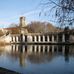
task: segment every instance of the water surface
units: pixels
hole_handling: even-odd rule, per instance
[[[10,45],[6,46],[0,46],[0,67],[2,67],[15,71],[19,72],[23,74],[74,74],[74,46],[72,45],[69,46],[65,45],[67,46],[63,45],[64,46],[60,45]]]

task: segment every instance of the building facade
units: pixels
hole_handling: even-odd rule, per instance
[[[52,44],[63,43],[69,43],[71,40],[70,39],[73,39],[72,42],[73,43],[74,43],[74,31],[73,34],[69,35],[71,34],[67,31],[63,32],[56,32],[42,33],[28,33],[27,29],[26,28],[27,24],[26,26],[25,20],[25,17],[20,17],[20,21],[19,26],[20,33],[18,34],[10,34],[12,33],[7,34],[4,36],[0,37],[0,41],[1,40],[4,42],[11,43],[18,44],[22,43],[20,44],[31,43],[29,44],[34,43],[36,44],[41,43],[47,43],[50,44],[48,43]],[[71,37],[72,37],[73,38],[71,38]]]

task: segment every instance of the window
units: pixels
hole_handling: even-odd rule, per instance
[[[45,36],[45,41],[47,41],[47,36]]]

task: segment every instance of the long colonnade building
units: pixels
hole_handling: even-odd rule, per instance
[[[58,33],[54,33],[56,34],[53,33],[49,34],[51,33],[47,34],[34,33],[32,34],[30,33],[26,34],[20,34],[22,35],[18,34],[11,35],[11,43],[52,43],[65,42],[65,36],[64,33],[60,39]]]
[[[20,17],[20,34],[15,34],[11,35],[11,43],[52,43],[65,42],[65,35],[63,32],[60,36],[60,33],[56,32],[42,33],[28,33],[27,29],[23,28],[26,27],[25,18],[26,17]]]

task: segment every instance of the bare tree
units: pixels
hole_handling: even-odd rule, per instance
[[[55,15],[57,18],[57,19],[61,26],[70,26],[74,24],[74,0],[46,0],[43,2],[41,2],[41,5],[43,5],[44,10],[48,9],[47,12],[47,14],[50,14],[51,11],[53,14],[53,11],[55,11]],[[51,8],[50,9],[50,7],[51,7]]]
[[[40,33],[44,33],[57,31],[56,27],[55,27],[51,24],[47,22],[43,22],[36,21],[29,23],[27,27],[29,32]]]
[[[18,24],[12,23],[8,26],[11,27],[18,27]]]

